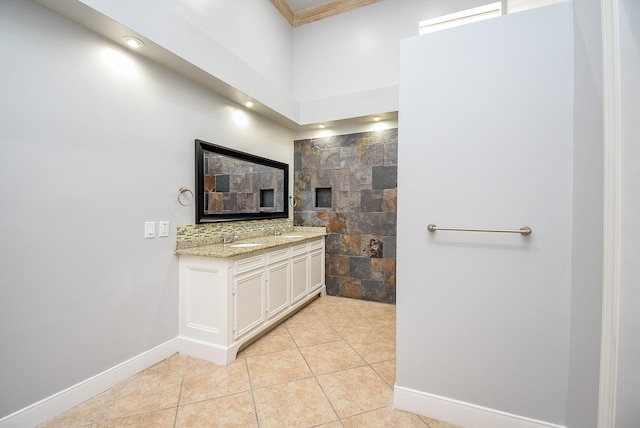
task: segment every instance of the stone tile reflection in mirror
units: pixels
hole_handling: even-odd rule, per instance
[[[243,213],[252,213],[271,210],[282,210],[284,205],[284,172],[279,169],[210,152],[205,152],[203,161],[205,165],[204,188],[207,201],[205,214],[214,214],[226,211],[235,211]]]

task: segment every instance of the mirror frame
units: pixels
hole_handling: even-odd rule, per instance
[[[196,138],[195,143],[195,172],[196,216],[195,220],[196,224],[220,222],[246,220],[285,218],[289,218],[289,165],[284,163],[250,154],[214,144]],[[205,214],[204,175],[204,160],[205,152],[212,152],[221,155],[249,162],[282,170],[284,174],[283,187],[283,211],[256,212],[254,213],[238,212],[226,212],[218,214]]]

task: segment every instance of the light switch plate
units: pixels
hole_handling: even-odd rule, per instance
[[[160,221],[159,224],[159,229],[158,236],[161,237],[168,237],[169,235],[169,226],[170,222],[168,221]]]
[[[154,238],[155,238],[155,223],[156,222],[153,221],[149,222],[145,222],[145,239]]]

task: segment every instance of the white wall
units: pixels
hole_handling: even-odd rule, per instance
[[[194,141],[195,137],[292,164],[293,151],[291,131],[248,113],[242,126],[235,120],[238,108],[218,96],[44,8],[23,0],[0,1],[0,77],[3,87],[0,102],[0,224],[0,279],[0,344],[0,418],[73,385],[177,336],[177,260],[175,249],[175,225],[194,223],[194,207],[180,207],[176,198],[179,186],[194,187]],[[143,222],[170,220],[172,233],[169,238],[143,239]]]
[[[301,119],[302,123],[320,122],[347,117],[346,115],[359,116],[397,110],[397,89],[399,73],[400,40],[418,34],[418,21],[485,4],[485,0],[426,1],[418,0],[386,0],[326,19],[314,22],[294,29],[293,54],[293,94],[302,104]]]
[[[574,0],[574,101],[573,228],[571,319],[571,344],[568,399],[567,408],[567,426],[579,428],[595,428],[597,422],[600,358],[600,341],[602,302],[603,254],[603,189],[604,165],[602,93],[602,44],[600,0]]]
[[[595,427],[597,418],[598,380],[600,356],[600,331],[602,296],[602,231],[603,195],[602,60],[600,5],[599,0],[574,0],[574,68],[575,72],[574,103],[574,195],[572,272],[570,365],[567,413],[567,425],[571,427]],[[518,8],[529,7],[534,3],[509,0],[509,12]]]
[[[142,35],[170,53],[258,101],[286,119],[302,125],[398,111],[398,74],[399,40],[416,34],[419,21],[484,4],[486,0],[423,1],[419,0],[388,0],[292,29],[268,0],[212,1],[190,0],[142,0],[134,2],[119,0],[68,0],[58,3],[35,0],[79,20],[92,20],[81,6],[88,6],[114,21]],[[515,11],[561,1],[556,0],[507,0],[508,9]],[[176,61],[171,55],[164,55],[164,62]]]
[[[181,58],[272,108],[289,119],[297,121],[299,114],[299,104],[291,95],[292,67],[292,28],[268,0],[219,0],[211,1],[189,0],[138,0],[134,2],[123,0],[72,0],[81,2],[149,39]]]
[[[636,428],[640,423],[640,371],[638,365],[640,358],[640,314],[638,310],[640,299],[640,288],[638,279],[640,275],[640,228],[638,221],[640,213],[640,149],[638,145],[640,108],[640,83],[638,79],[640,72],[640,6],[636,0],[623,0],[619,2],[620,10],[621,107],[622,115],[621,169],[620,173],[622,209],[621,216],[621,277],[621,295],[620,332],[616,424],[617,428]]]
[[[178,1],[164,1],[164,7],[171,6],[172,12],[203,32],[262,74],[269,80],[281,87],[283,91],[290,93],[292,89],[292,28],[269,1],[241,0],[230,1],[226,0],[200,1],[186,0]],[[146,1],[145,9],[150,8],[157,14],[159,0]],[[128,8],[131,2],[124,2]]]
[[[400,95],[398,204],[398,318],[396,406],[464,426],[483,427],[537,426],[529,421],[565,425],[568,390],[571,299],[573,144],[573,38],[571,5],[565,3],[404,40],[402,44]],[[515,235],[427,232],[427,223],[463,227],[518,227],[525,223],[535,230],[529,239]]]

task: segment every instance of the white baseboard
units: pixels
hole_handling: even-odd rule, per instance
[[[241,344],[241,342],[229,347],[226,347],[205,342],[182,336],[177,337],[178,345],[178,351],[182,354],[208,361],[218,365],[225,366],[229,365],[235,359],[237,351]]]
[[[394,408],[407,411],[457,425],[466,428],[565,428],[564,426],[512,414],[440,396],[402,387],[396,385],[394,389]]]
[[[5,417],[0,420],[0,428],[17,428],[34,427],[47,421],[115,386],[138,373],[156,364],[178,352],[178,339],[173,339],[160,345],[81,382]]]

